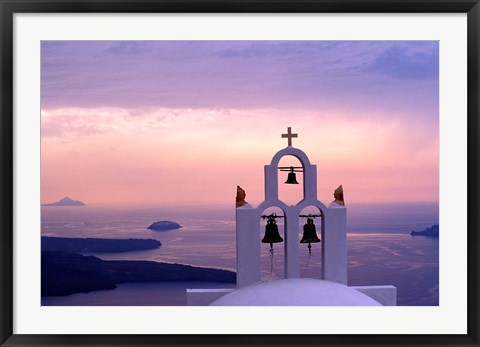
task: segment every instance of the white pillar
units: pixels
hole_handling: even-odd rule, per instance
[[[256,210],[248,207],[238,207],[236,210],[236,240],[237,276],[237,287],[241,287],[259,282],[261,279],[260,243],[260,219],[257,215]]]
[[[346,225],[346,208],[338,206],[328,208],[328,213],[325,214],[324,221],[324,226],[322,229],[322,252],[323,274],[324,279],[344,284],[347,285],[347,248]]]
[[[277,167],[273,165],[265,165],[264,170],[265,176],[264,180],[265,196],[265,201],[276,200],[278,200],[278,182]]]
[[[299,262],[298,251],[299,247],[298,232],[298,219],[299,221],[298,213],[296,208],[291,208],[285,211],[285,274],[285,278],[299,278]]]
[[[317,170],[316,165],[305,165],[304,163],[304,199],[314,201],[318,200],[317,199]]]

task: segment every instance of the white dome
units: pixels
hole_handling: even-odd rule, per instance
[[[306,278],[292,278],[290,279],[272,280],[258,283],[250,286],[244,287],[227,294],[211,303],[212,306],[383,306],[378,302],[356,290],[345,285],[334,282],[316,279]]]

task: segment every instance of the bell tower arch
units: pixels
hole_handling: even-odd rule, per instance
[[[278,151],[273,157],[269,165],[265,165],[264,172],[265,200],[255,208],[249,204],[237,205],[236,212],[237,266],[237,287],[241,287],[256,283],[261,281],[260,240],[260,221],[263,211],[269,207],[274,206],[280,207],[284,213],[285,223],[284,239],[285,245],[284,259],[285,273],[286,278],[300,278],[298,254],[299,250],[298,231],[299,220],[302,209],[308,206],[315,206],[321,211],[322,217],[322,272],[319,277],[326,280],[347,284],[347,255],[346,232],[346,208],[334,202],[327,206],[317,199],[317,166],[311,164],[307,155],[301,150],[292,146],[292,138],[297,138],[298,134],[292,134],[290,126],[286,134],[282,134],[282,138],[288,138],[288,146]],[[279,199],[277,170],[281,158],[288,155],[294,156],[300,161],[304,175],[303,184],[303,198],[297,205],[288,205]]]
[[[265,180],[265,200],[274,199],[278,199],[278,177],[277,172],[279,163],[282,158],[289,155],[295,157],[300,161],[304,175],[303,186],[303,199],[312,198],[317,198],[317,183],[316,179],[317,175],[316,165],[311,164],[306,154],[299,149],[292,147],[286,147],[276,153],[272,159],[270,164],[264,166]]]

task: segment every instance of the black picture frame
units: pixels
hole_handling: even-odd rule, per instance
[[[479,237],[479,211],[478,207],[479,187],[479,96],[479,61],[480,5],[478,0],[399,0],[395,1],[381,0],[358,1],[350,0],[211,0],[125,0],[121,1],[99,0],[79,0],[75,1],[59,0],[0,0],[1,22],[1,106],[0,128],[1,134],[1,179],[0,202],[1,218],[0,241],[0,276],[1,280],[0,309],[1,313],[0,340],[1,346],[55,346],[59,345],[92,346],[153,346],[219,345],[234,346],[247,345],[254,346],[279,345],[284,346],[326,345],[339,346],[377,345],[414,346],[479,346]],[[468,332],[464,335],[254,335],[25,335],[13,334],[13,258],[13,183],[15,179],[13,169],[13,33],[13,17],[15,13],[142,13],[146,12],[173,13],[315,13],[467,13],[468,47],[468,236]]]

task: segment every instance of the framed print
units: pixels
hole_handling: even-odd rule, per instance
[[[361,1],[259,2],[134,2],[26,2],[1,0],[2,30],[2,119],[1,345],[357,345],[478,345],[478,193],[479,1],[375,2]]]

